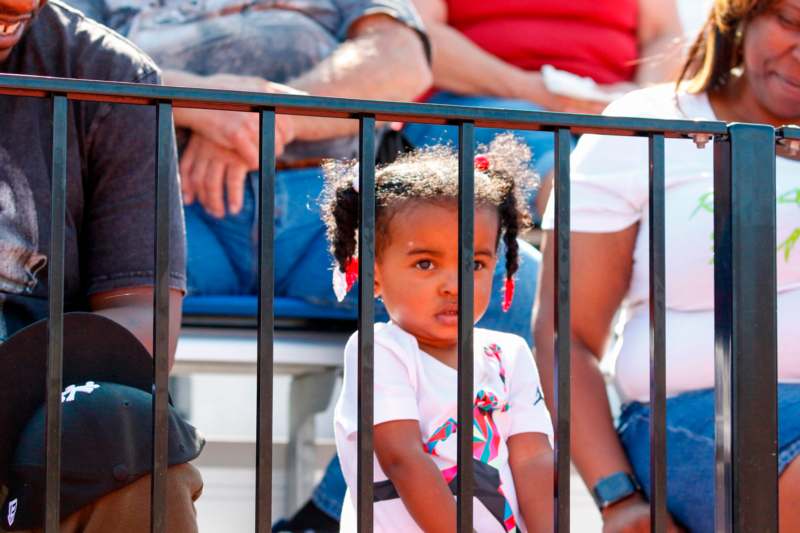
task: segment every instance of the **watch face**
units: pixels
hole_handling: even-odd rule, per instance
[[[598,482],[593,491],[597,505],[602,509],[607,507],[623,499],[637,491],[638,489],[632,477],[623,471],[606,477]]]

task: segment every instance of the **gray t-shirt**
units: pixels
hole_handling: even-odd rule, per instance
[[[154,280],[155,132],[155,109],[147,106],[74,102],[69,105],[67,165],[67,200],[65,232],[65,310],[86,310],[88,294],[127,287],[152,285]],[[0,95],[0,292],[0,343],[16,330],[48,314],[48,258],[50,242],[51,147],[52,143],[51,105],[49,99]],[[0,73],[24,74],[158,84],[160,74],[151,60],[128,41],[56,0],[49,0],[7,60],[0,64]],[[176,193],[171,200],[172,225],[171,284],[173,288],[185,289],[185,250],[183,217],[175,168],[172,173]]]
[[[347,37],[352,24],[365,15],[383,13],[403,22],[419,32],[427,49],[428,45],[420,20],[409,0],[164,0],[160,3],[152,0],[69,0],[71,4],[93,18],[124,34],[152,57],[161,68],[182,70],[202,75],[221,73],[258,76],[276,82],[285,83],[309,70],[333,52]],[[289,146],[283,160],[288,161],[322,157],[354,158],[357,153],[357,143],[354,136],[322,142],[296,142]]]

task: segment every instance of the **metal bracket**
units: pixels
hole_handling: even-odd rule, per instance
[[[698,149],[704,149],[707,144],[712,140],[713,136],[710,134],[698,133],[694,133],[687,136],[692,139],[696,145]]]

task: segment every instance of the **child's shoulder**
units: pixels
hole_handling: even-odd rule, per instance
[[[418,344],[415,338],[395,324],[391,322],[384,322],[374,324],[374,341],[375,353],[386,352],[391,352],[402,358],[412,357],[418,350]],[[350,337],[346,345],[345,350],[346,357],[353,354],[357,357],[358,349],[358,331],[355,331]]]

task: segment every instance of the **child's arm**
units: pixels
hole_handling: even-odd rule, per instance
[[[423,449],[418,420],[398,420],[379,424],[374,427],[374,449],[381,467],[396,488],[407,510],[419,526],[427,533],[439,532],[450,533],[456,530],[456,508],[454,498],[442,475],[428,454]]]
[[[509,457],[509,462],[514,481],[519,508],[529,532],[545,532],[549,533],[553,531],[553,452],[546,435],[539,433],[526,432],[513,435],[508,439]]]

